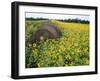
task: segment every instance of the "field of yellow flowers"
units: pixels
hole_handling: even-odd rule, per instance
[[[73,23],[57,21],[58,20],[49,20],[49,22],[51,22],[58,26],[62,33],[62,37],[55,39],[49,39],[43,42],[42,44],[38,45],[34,43],[32,43],[31,35],[38,29],[36,28],[38,28],[46,21],[41,20],[35,21],[30,20],[32,21],[26,21],[25,24],[25,41],[26,39],[25,47],[25,51],[26,57],[25,55],[26,60],[24,61],[26,62],[25,64],[26,68],[41,67],[53,67],[70,66],[76,66],[89,65],[89,24]],[[42,40],[43,40],[42,36],[41,39]]]

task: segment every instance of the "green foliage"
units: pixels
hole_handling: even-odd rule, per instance
[[[33,21],[26,21],[26,28],[25,32],[26,46],[25,51],[26,57],[25,55],[26,61],[26,68],[41,67],[49,67],[66,66],[76,66],[85,65],[89,65],[89,26],[88,24],[84,24],[68,23],[63,22],[63,23],[59,21],[55,20],[48,21],[54,23],[55,25],[59,25],[58,26],[62,32],[62,34],[63,34],[61,38],[53,39],[48,39],[41,44],[39,45],[34,44],[36,43],[32,43],[31,37],[32,33],[33,33],[45,22],[47,22],[43,20],[39,21],[41,20],[36,21],[32,20]],[[75,27],[72,27],[73,26]]]

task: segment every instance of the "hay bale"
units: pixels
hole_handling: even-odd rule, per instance
[[[54,39],[59,38],[62,34],[58,27],[52,23],[48,22],[46,22],[46,23],[42,25],[43,26],[39,28],[35,33],[35,34],[32,35],[32,39],[35,43],[36,42],[40,43],[42,41],[41,38],[42,36],[44,42],[46,39]]]

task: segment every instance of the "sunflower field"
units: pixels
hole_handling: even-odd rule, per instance
[[[54,67],[77,66],[89,65],[89,24],[74,23],[70,22],[63,22],[56,20],[50,20],[48,21],[58,26],[62,33],[62,37],[55,39],[48,39],[41,44],[39,45],[35,44],[37,43],[32,43],[32,38],[31,40],[32,33],[34,33],[42,24],[46,22],[45,20],[29,20],[25,21],[25,64],[26,68],[43,67]],[[41,37],[41,40],[43,40],[43,37]]]

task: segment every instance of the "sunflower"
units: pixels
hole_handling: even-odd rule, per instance
[[[42,40],[43,42],[44,38],[43,36],[42,36],[40,36],[40,40]]]
[[[37,46],[36,43],[33,43],[33,47],[36,47]]]
[[[65,47],[62,45],[61,44],[60,49],[61,51],[65,51]]]

